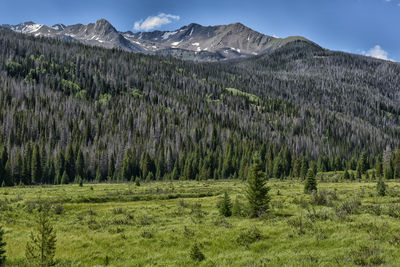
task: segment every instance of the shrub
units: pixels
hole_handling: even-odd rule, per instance
[[[141,234],[141,237],[146,239],[150,239],[153,238],[153,234],[148,230],[143,230]]]
[[[352,198],[354,199],[347,200],[342,202],[335,206],[335,212],[338,218],[342,220],[346,218],[347,216],[348,215],[357,214],[359,211],[361,204],[360,200],[356,198]]]
[[[333,191],[322,190],[318,191],[313,191],[312,196],[311,203],[314,205],[327,206],[329,207],[333,206],[333,201],[338,199],[337,194],[336,196],[336,191]]]
[[[259,229],[255,226],[253,226],[253,227],[249,229],[244,231],[237,237],[236,242],[240,245],[246,246],[246,247],[255,242],[262,239],[262,235]]]
[[[64,211],[64,207],[60,204],[59,204],[55,206],[54,207],[53,209],[55,214],[59,215],[63,213]]]
[[[120,214],[124,214],[124,210],[122,208],[118,207],[119,208],[114,208],[112,211],[113,214],[116,215]]]
[[[355,249],[351,250],[350,255],[353,259],[353,263],[360,266],[365,266],[380,265],[384,263],[384,259],[382,255],[381,254],[380,248],[374,245],[361,245],[361,246]]]
[[[195,243],[190,250],[190,257],[192,260],[199,261],[203,261],[205,259],[205,255],[201,252],[200,247],[197,243]]]
[[[140,178],[138,177],[136,177],[135,181],[135,185],[138,186],[140,186]]]

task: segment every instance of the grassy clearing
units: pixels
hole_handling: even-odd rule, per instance
[[[25,244],[32,229],[36,205],[39,200],[53,202],[52,214],[57,236],[57,247],[56,256],[59,266],[165,266],[260,266],[264,264],[270,266],[343,266],[366,265],[396,266],[400,260],[400,183],[389,181],[387,197],[376,197],[376,182],[327,182],[319,184],[319,193],[313,196],[303,194],[303,184],[298,181],[283,181],[271,180],[269,184],[272,198],[270,214],[260,219],[250,219],[243,217],[221,217],[216,206],[226,189],[233,201],[237,198],[244,204],[243,183],[235,181],[177,182],[163,182],[144,184],[137,188],[134,184],[87,184],[82,187],[77,185],[13,188],[0,188],[0,199],[1,223],[6,230],[8,265],[23,265]],[[204,255],[205,259],[199,263],[190,257],[190,250],[196,242]]]
[[[234,88],[226,88],[226,90],[235,96],[243,96],[248,98],[250,102],[256,103],[260,103],[262,102],[260,98],[257,96],[253,94],[248,93]]]

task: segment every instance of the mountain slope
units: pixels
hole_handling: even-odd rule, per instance
[[[283,39],[261,34],[239,23],[225,25],[205,27],[194,23],[183,27],[175,31],[164,31],[142,32],[134,33],[130,32],[120,33],[105,19],[100,19],[94,24],[83,25],[79,24],[68,26],[62,24],[58,24],[51,27],[31,22],[23,23],[15,26],[7,25],[2,26],[14,31],[32,35],[59,38],[66,40],[73,40],[87,44],[105,47],[106,48],[118,48],[129,51],[136,52],[141,52],[150,54],[171,55],[178,58],[202,61],[215,61],[229,59],[242,58],[265,53],[272,51],[287,43],[298,40],[303,40],[311,42],[302,37],[290,37]]]
[[[0,29],[0,147],[7,148],[11,174],[4,184],[57,183],[64,170],[69,177],[81,176],[88,180],[97,179],[127,180],[135,177],[161,179],[198,179],[238,177],[244,179],[254,151],[261,152],[263,165],[269,177],[298,176],[299,163],[307,167],[311,160],[318,161],[322,170],[335,170],[354,169],[358,158],[365,152],[370,167],[383,152],[389,156],[400,140],[400,64],[366,57],[324,50],[308,41],[299,40],[287,43],[268,53],[238,61],[209,63],[197,63],[159,56],[133,53],[58,41],[50,38],[38,38]],[[30,171],[20,172],[32,158],[32,151],[39,151],[44,175],[38,180],[32,179]],[[79,158],[80,168],[74,167]]]

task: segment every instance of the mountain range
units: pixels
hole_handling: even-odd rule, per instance
[[[193,23],[183,27],[174,31],[132,32],[119,32],[106,19],[100,19],[95,23],[91,23],[87,25],[79,24],[68,26],[61,24],[49,26],[32,22],[27,22],[16,25],[2,25],[2,27],[18,32],[36,36],[57,38],[63,40],[75,41],[90,45],[99,46],[107,48],[116,48],[128,51],[149,54],[170,55],[178,58],[199,61],[216,61],[240,58],[263,54],[273,51],[282,46],[289,43],[300,40],[315,45],[317,45],[303,37],[297,36],[285,38],[278,38],[262,34],[251,29],[240,23],[236,23],[227,25],[211,26],[204,26]]]

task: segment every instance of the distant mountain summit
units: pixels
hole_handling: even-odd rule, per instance
[[[266,53],[274,50],[290,42],[299,41],[310,44],[317,45],[302,37],[290,37],[282,39],[262,34],[251,29],[240,23],[236,23],[227,25],[209,26],[204,26],[194,23],[183,27],[174,31],[164,31],[142,32],[132,33],[131,31],[125,32],[118,32],[106,19],[100,19],[95,23],[91,23],[87,25],[79,24],[68,26],[61,24],[57,24],[50,27],[42,24],[37,24],[33,22],[27,22],[16,25],[2,25],[2,27],[18,32],[40,36],[56,38],[67,40],[80,42],[85,44],[99,46],[107,48],[117,48],[133,52],[140,52],[150,54],[156,54],[169,55],[184,59],[199,61],[214,61],[247,57]]]

